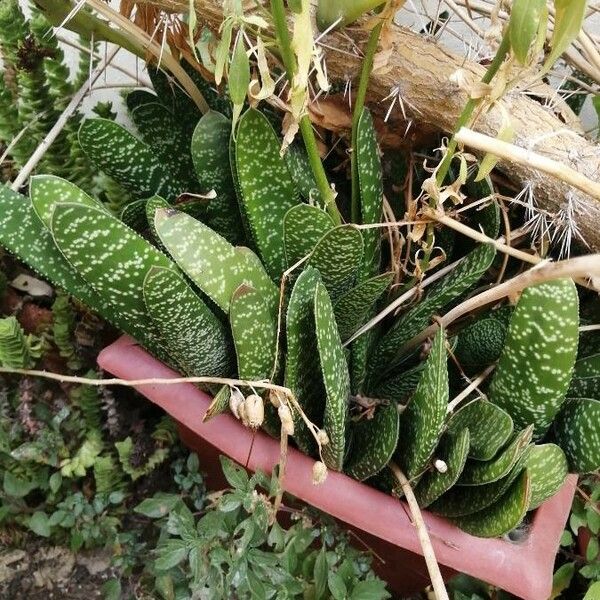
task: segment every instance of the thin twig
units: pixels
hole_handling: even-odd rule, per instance
[[[463,127],[456,135],[456,140],[460,143],[480,151],[491,154],[502,159],[544,172],[566,183],[595,198],[600,201],[600,183],[593,181],[566,165],[537,153]]]
[[[408,480],[400,468],[392,461],[389,466],[400,485],[408,503],[426,563],[436,600],[450,600],[441,573],[424,519],[411,486]]]
[[[472,391],[476,390],[481,383],[492,373],[496,366],[495,364],[489,366],[460,393],[448,404],[447,409],[448,414],[452,413],[461,402],[470,395]]]
[[[116,47],[92,72],[88,82],[87,80],[73,97],[69,103],[46,136],[38,146],[34,152],[18,174],[11,186],[12,191],[18,191],[27,181],[29,177],[52,144],[58,137],[70,118],[83,100],[90,88],[100,76],[108,65],[119,51],[121,47]]]

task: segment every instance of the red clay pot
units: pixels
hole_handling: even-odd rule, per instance
[[[317,486],[312,485],[312,460],[293,448],[289,450],[285,483],[286,491],[302,501],[334,517],[356,533],[358,538],[385,562],[374,560],[375,569],[397,594],[408,595],[422,590],[429,582],[419,542],[406,505],[402,502],[339,473],[330,472],[324,484]],[[571,505],[577,477],[570,476],[561,491],[536,511],[528,535],[518,543],[500,539],[482,539],[466,534],[446,520],[423,511],[437,558],[446,578],[459,571],[490,583],[526,600],[547,600],[551,591],[554,560]],[[139,392],[164,410],[177,422],[183,442],[200,455],[202,467],[209,474],[209,483],[220,483],[218,455],[226,455],[253,471],[259,470],[269,473],[279,460],[279,442],[258,431],[251,453],[252,433],[230,415],[221,415],[206,423],[202,423],[202,418],[210,403],[210,397],[191,384],[145,385],[137,388]],[[97,359],[100,367],[122,379],[171,378],[179,375],[149,355],[126,335],[104,350]]]

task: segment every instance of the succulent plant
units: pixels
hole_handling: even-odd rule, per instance
[[[528,287],[515,304],[473,315],[456,327],[439,327],[431,340],[416,351],[406,344],[430,325],[437,314],[461,302],[494,267],[494,245],[454,245],[457,264],[404,311],[363,332],[364,325],[396,298],[388,253],[377,226],[383,215],[383,180],[373,119],[365,109],[358,124],[357,157],[360,209],[357,222],[336,225],[311,191],[311,179],[302,150],[293,146],[282,157],[281,142],[268,117],[254,107],[244,112],[233,130],[223,99],[212,99],[226,114],[213,111],[176,122],[169,106],[185,102],[176,95],[164,96],[165,81],[154,73],[158,96],[135,92],[127,99],[141,140],[110,120],[90,119],[81,124],[80,142],[91,160],[133,194],[120,216],[73,184],[52,175],[32,178],[29,200],[5,188],[0,190],[0,243],[48,280],[102,315],[164,361],[187,375],[238,379],[238,386],[210,387],[216,396],[207,418],[231,409],[240,417],[239,392],[252,398],[253,413],[243,421],[254,427],[261,421],[266,430],[277,436],[281,420],[299,448],[332,469],[392,492],[396,487],[388,467],[393,460],[410,479],[420,504],[477,536],[498,536],[507,532],[561,487],[568,472],[588,471],[600,467],[600,365],[597,352],[579,352],[579,296],[574,282],[562,279]],[[458,402],[449,401],[465,387],[449,354],[474,373],[497,362],[492,380]],[[266,381],[288,388],[297,404],[282,407],[276,394],[261,394],[242,382]],[[489,237],[497,236],[499,209],[492,201],[477,217]],[[179,198],[185,192],[212,192],[192,209]]]

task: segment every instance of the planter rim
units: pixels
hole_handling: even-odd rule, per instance
[[[487,539],[475,537],[462,531],[448,521],[424,510],[423,514],[439,564],[488,582],[526,600],[546,600],[551,594],[554,559],[570,509],[578,477],[570,475],[560,491],[535,511],[527,537],[518,543],[502,539]],[[394,545],[422,556],[422,551],[406,503],[340,473],[330,471],[325,482],[317,487],[312,482],[313,460],[290,446],[288,454],[285,484],[286,492],[343,522]],[[255,436],[230,414],[219,415],[207,423],[202,423],[202,418],[211,401],[209,396],[190,383],[164,385],[159,384],[135,386],[140,393],[164,410],[176,421],[232,459],[253,471],[260,470],[269,473],[279,460],[279,442],[260,430]],[[100,353],[97,364],[120,379],[172,378],[181,376],[151,356],[128,336],[123,336]]]

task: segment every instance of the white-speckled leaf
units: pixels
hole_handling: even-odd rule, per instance
[[[334,228],[334,224],[330,216],[323,210],[315,206],[300,204],[291,208],[284,217],[284,242],[287,267],[290,268],[300,260],[310,254],[325,234]]]
[[[533,430],[533,425],[515,435],[511,443],[498,453],[495,457],[488,461],[472,460],[467,463],[457,483],[460,486],[475,486],[487,484],[499,480],[508,475],[519,459],[531,442]]]
[[[139,140],[119,124],[107,119],[95,118],[84,121],[79,131],[79,143],[95,166],[108,174],[130,192],[139,196],[159,195],[169,200],[173,200],[185,190],[185,186],[159,158],[149,146]]]
[[[512,435],[514,426],[513,421],[509,414],[492,403],[484,399],[476,399],[463,406],[452,415],[448,424],[448,431],[459,431],[465,428],[469,429],[471,435],[470,440],[469,458],[484,461],[491,460],[506,443]]]
[[[448,433],[443,437],[439,446],[435,452],[434,458],[443,460],[447,466],[447,470],[444,474],[433,467],[423,475],[414,491],[418,502],[421,508],[426,508],[454,485],[458,479],[466,463],[469,447],[469,429],[463,429],[455,433]]]
[[[361,224],[381,223],[382,219],[383,207],[383,185],[382,170],[376,134],[371,113],[366,109],[364,109],[359,119],[356,134],[356,159],[360,188]],[[381,229],[364,229],[363,234],[365,246],[363,265],[367,277],[379,272]]]
[[[243,284],[234,292],[231,302],[229,316],[237,356],[238,370],[238,376],[243,379],[258,380],[269,378],[275,367],[276,356],[277,316],[273,311],[262,291]]]
[[[231,297],[242,284],[263,292],[272,309],[278,303],[278,290],[262,267],[258,258],[249,249],[240,247],[236,248],[225,239],[207,226],[188,215],[171,209],[156,211],[155,222],[156,230],[162,242],[181,269],[225,312],[229,312]]]
[[[73,204],[62,204],[55,207],[52,219],[52,235],[57,246],[72,266],[118,315],[128,322],[130,330],[142,345],[152,348],[158,344],[158,339],[152,322],[147,314],[142,293],[145,276],[153,266],[176,270],[175,265],[162,253],[116,218],[99,209]]]
[[[194,167],[199,182],[203,192],[207,193],[214,189],[217,197],[210,201],[207,210],[207,223],[216,231],[234,244],[240,242],[244,239],[244,235],[234,183],[229,153],[229,147],[232,125],[230,120],[221,114],[210,110],[200,120],[193,134],[191,150]]]
[[[579,473],[585,473],[594,471],[600,468],[600,401],[595,399],[579,398],[570,399],[565,403],[556,419],[554,427],[556,440],[558,444],[566,454],[570,472]]]
[[[355,227],[351,225],[342,225],[331,230],[323,236],[314,249],[307,264],[319,270],[323,281],[331,297],[334,301],[342,294],[350,288],[355,279],[362,260],[364,247],[361,232]]]
[[[521,456],[507,476],[494,482],[477,486],[455,486],[450,489],[441,497],[427,508],[430,512],[447,517],[459,517],[472,514],[481,511],[494,503],[505,493],[524,470],[527,460],[534,446],[530,445]]]
[[[380,342],[369,365],[369,370],[375,379],[398,365],[402,357],[398,356],[398,350],[405,344],[429,325],[432,317],[442,308],[476,284],[492,264],[496,251],[491,245],[480,245],[466,256],[453,271],[432,287],[425,297],[415,307],[410,309],[397,320]]]
[[[335,302],[334,311],[340,334],[342,340],[345,341],[367,321],[375,304],[392,282],[394,275],[393,273],[385,273],[366,280],[350,290],[343,295]]]
[[[284,160],[280,155],[281,143],[265,116],[255,109],[249,109],[240,119],[236,134],[235,157],[241,205],[248,221],[254,241],[267,271],[274,280],[279,280],[286,267],[283,238],[283,221],[288,210],[299,203],[296,189]]]
[[[285,161],[296,188],[306,200],[319,200],[320,196],[318,190],[306,151],[298,144],[291,144],[287,149],[284,155]]]
[[[398,444],[399,426],[399,415],[395,403],[379,406],[372,419],[364,419],[355,424],[353,431],[353,442],[350,454],[344,470],[348,475],[360,481],[364,481],[380,472],[390,461]]]
[[[286,327],[287,351],[286,355],[285,384],[293,393],[309,420],[318,425],[322,425],[326,394],[321,376],[314,317],[314,301],[317,284],[321,281],[318,271],[309,267],[300,274],[296,281],[291,294],[287,310]],[[316,448],[315,440],[300,416],[295,411],[294,416],[295,433],[294,438],[300,449],[307,454],[312,455]]]
[[[505,346],[490,386],[489,399],[512,415],[516,428],[522,428],[534,423],[536,437],[542,436],[547,430],[562,405],[568,389],[577,353],[579,320],[578,313],[578,294],[573,280],[563,279],[529,287],[524,291],[512,316]]]
[[[191,376],[228,377],[234,373],[231,340],[226,329],[184,279],[172,268],[152,267],[144,279],[143,296],[147,312],[153,320],[169,353],[185,369],[185,374]]]
[[[418,365],[400,373],[381,384],[373,391],[374,397],[394,401],[401,404],[406,404],[408,399],[416,390],[422,374],[425,365],[424,361],[418,364]]]
[[[453,519],[454,523],[464,531],[476,536],[490,538],[502,536],[518,526],[523,519],[529,507],[531,496],[531,484],[528,472],[526,468],[500,499],[490,506],[483,510],[473,514]]]
[[[69,203],[80,204],[103,210],[106,210],[103,204],[98,201],[87,194],[77,186],[62,178],[50,175],[37,175],[30,178],[29,192],[33,209],[35,213],[48,230],[50,227],[52,215],[55,205],[59,203]]]
[[[442,327],[437,333],[434,340],[416,391],[400,418],[400,431],[399,444],[396,456],[404,472],[409,479],[419,476],[426,467],[440,439],[445,419],[449,395],[449,390],[445,336],[445,331]]]
[[[343,348],[335,320],[331,299],[323,283],[319,282],[316,287],[314,299],[315,322],[318,351],[323,379],[327,396],[326,401],[323,425],[329,437],[329,443],[323,447],[323,457],[326,465],[333,470],[340,471],[343,465],[345,445],[346,423],[348,416],[348,398],[350,391],[349,373]]]
[[[579,359],[575,364],[573,375],[567,396],[574,398],[594,398],[600,400],[600,354],[594,354]]]
[[[563,484],[568,473],[568,469],[567,460],[564,453],[561,448],[554,444],[533,445],[528,454],[525,465],[529,472],[531,479],[531,484],[532,492],[529,510],[532,510],[536,508],[559,491]]]

